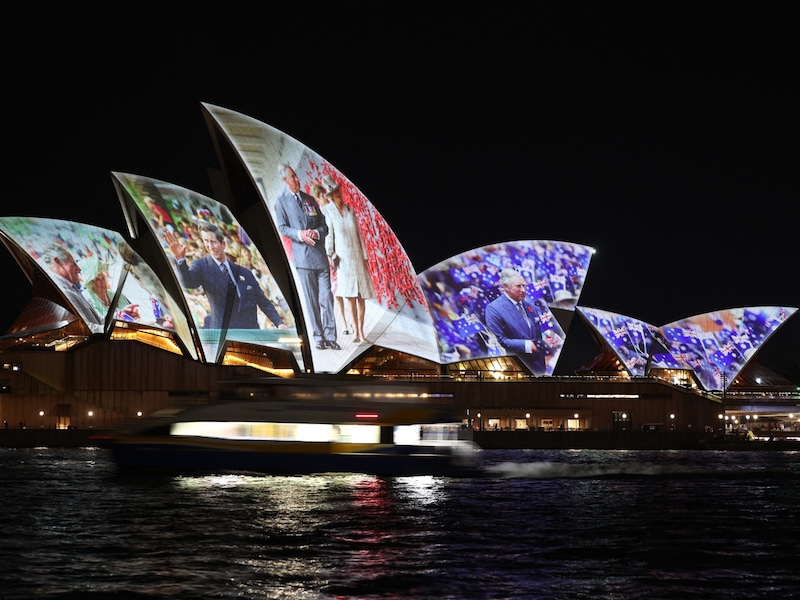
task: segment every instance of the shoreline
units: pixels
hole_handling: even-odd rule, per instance
[[[791,440],[749,441],[739,438],[721,439],[710,434],[699,434],[689,431],[473,431],[472,440],[485,450],[504,449],[554,450],[559,449],[588,450],[592,449],[613,450],[735,450],[800,451],[800,442]],[[32,448],[39,447],[62,448],[93,447],[106,448],[110,446],[110,439],[115,430],[98,428],[61,430],[38,428],[0,429],[0,448]]]

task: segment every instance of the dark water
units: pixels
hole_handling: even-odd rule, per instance
[[[308,598],[500,598],[585,599],[800,598],[800,452],[626,451],[486,451],[486,477],[459,479],[421,477],[388,479],[355,475],[279,477],[241,475],[137,477],[118,473],[108,451],[100,449],[0,449],[1,538],[0,598]]]

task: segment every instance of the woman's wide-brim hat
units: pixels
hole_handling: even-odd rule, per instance
[[[322,181],[325,186],[327,190],[326,194],[330,194],[339,189],[340,184],[329,175],[323,175]]]
[[[99,274],[103,272],[107,273],[108,269],[108,265],[102,261],[95,257],[90,257],[80,261],[81,277],[82,280],[87,283],[93,281]]]

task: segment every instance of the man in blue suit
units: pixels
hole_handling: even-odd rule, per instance
[[[314,198],[301,190],[299,178],[292,167],[285,163],[279,165],[278,170],[280,176],[286,184],[286,189],[278,198],[275,206],[276,222],[280,234],[291,241],[292,257],[303,296],[304,308],[311,320],[313,336],[317,350],[331,349],[339,350],[334,313],[334,302],[331,287],[331,277],[329,260],[325,248],[325,238],[328,234],[328,227],[320,207]]]
[[[204,329],[260,329],[257,317],[257,306],[278,329],[287,329],[286,325],[273,304],[267,297],[250,270],[228,260],[225,252],[226,242],[223,234],[216,225],[202,220],[198,226],[203,243],[208,254],[187,264],[185,257],[186,247],[180,244],[176,235],[168,230],[165,234],[165,239],[176,261],[181,282],[187,290],[202,287],[209,301],[210,309]]]
[[[515,354],[530,370],[535,376],[546,374],[545,356],[543,351],[541,325],[539,319],[539,312],[534,304],[526,302],[527,284],[524,278],[514,269],[506,268],[500,272],[500,281],[503,293],[488,305],[485,312],[485,322],[488,329],[495,335],[499,342],[506,350]]]

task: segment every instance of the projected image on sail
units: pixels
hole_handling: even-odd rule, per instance
[[[204,105],[242,161],[262,199],[285,251],[302,308],[315,372],[336,372],[374,344],[436,359],[436,352],[432,324],[417,276],[401,244],[381,215],[353,183],[338,170],[308,147],[270,126],[240,114],[217,107]]]
[[[222,358],[220,353],[226,340],[244,342],[290,350],[299,358],[299,344],[294,327],[294,319],[262,256],[242,227],[223,204],[176,185],[148,178],[118,173],[113,173],[143,215],[161,247],[184,291],[184,296],[199,334],[207,361],[218,362]]]
[[[648,360],[654,346],[653,326],[639,320],[616,313],[588,307],[577,307],[578,312],[583,316],[586,321],[603,339],[607,345],[624,365],[630,375],[635,376],[644,376],[647,371]]]
[[[661,331],[670,344],[670,352],[682,365],[692,369],[706,390],[718,390],[727,387],[765,341],[791,316],[796,312],[797,308],[773,306],[735,308],[711,312],[682,319],[660,327]]]
[[[71,309],[75,311],[93,333],[104,333],[117,322],[137,324],[176,332],[188,350],[191,346],[189,329],[176,303],[152,271],[130,247],[125,239],[117,232],[86,224],[60,220],[25,217],[5,217],[0,220],[0,229],[35,260],[42,270],[61,290]]]
[[[592,248],[571,243],[547,241],[520,241],[481,247],[451,258],[423,272],[419,277],[432,313],[438,338],[441,363],[496,356],[516,355],[534,375],[549,375],[553,372],[565,340],[565,333],[550,308],[573,309],[579,297],[592,254]]]

